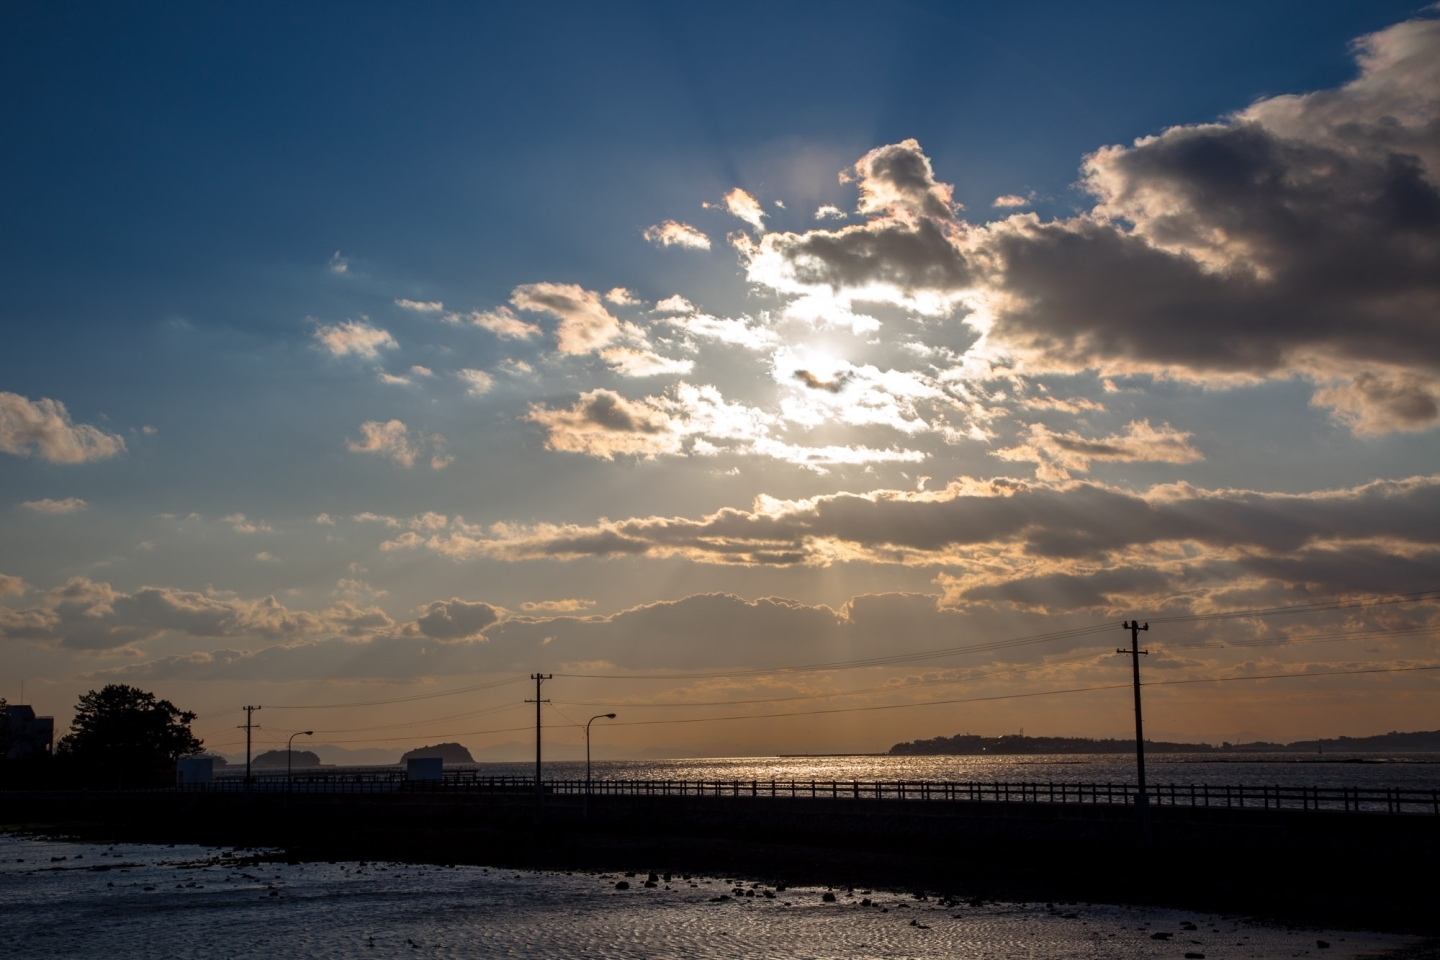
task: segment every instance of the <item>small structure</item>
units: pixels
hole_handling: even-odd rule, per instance
[[[407,759],[407,781],[439,781],[443,779],[443,757],[415,757]]]
[[[4,712],[4,727],[0,734],[0,746],[4,749],[3,757],[7,760],[18,760],[35,756],[51,756],[53,752],[54,717],[37,717],[32,707],[25,705],[6,705]]]
[[[201,784],[211,784],[213,780],[214,758],[210,757],[188,757],[177,760],[176,779],[177,786],[182,787]]]

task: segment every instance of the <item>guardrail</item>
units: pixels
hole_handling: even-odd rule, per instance
[[[542,781],[544,794],[552,796],[627,796],[842,799],[985,803],[1134,805],[1138,792],[1135,784],[934,781],[698,780],[602,779],[556,779]],[[1148,803],[1155,806],[1440,815],[1440,790],[1385,788],[1156,784],[1147,786]],[[437,780],[408,780],[403,772],[338,774],[254,775],[247,784],[243,777],[221,777],[209,784],[189,784],[175,789],[187,792],[246,792],[316,794],[348,794],[413,792],[526,795],[535,793],[534,777],[480,776],[476,771],[454,771]]]

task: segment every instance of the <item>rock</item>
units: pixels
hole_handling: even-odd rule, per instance
[[[1150,939],[1164,941],[1168,940],[1174,935],[1170,932],[1163,931],[1152,934]]]
[[[627,890],[630,888],[630,884],[624,880],[620,880],[615,883],[615,889],[620,890]]]
[[[650,872],[647,877],[647,882],[653,883],[658,882],[659,878],[655,872]]]
[[[1193,922],[1185,921],[1180,924],[1182,930],[1189,931],[1195,931],[1199,928]]]
[[[652,889],[658,887],[658,883],[656,881],[648,880],[644,882],[643,887]]]
[[[1331,945],[1328,941],[1317,939],[1316,944],[1317,948],[1323,949],[1327,949],[1331,947]]]
[[[835,894],[831,892],[827,892],[822,895],[822,901],[828,903],[832,903],[836,902]]]
[[[866,907],[872,906],[872,900],[867,897],[862,899],[861,906]]]
[[[774,891],[768,889],[763,891],[764,898],[774,899],[775,895]]]
[[[1205,954],[1200,952],[1187,952],[1184,956],[1186,960],[1205,960]]]

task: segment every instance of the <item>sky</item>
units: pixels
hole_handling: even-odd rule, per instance
[[[222,754],[243,750],[241,705],[261,704],[259,747],[314,727],[314,744],[387,753],[452,739],[496,760],[533,750],[530,673],[547,672],[545,720],[557,757],[576,754],[588,716],[615,711],[596,756],[721,756],[882,751],[898,741],[964,732],[1123,736],[1133,731],[1122,619],[1146,621],[1147,734],[1179,740],[1293,739],[1439,728],[1440,492],[1440,13],[1420,4],[1308,3],[429,4],[11,4],[0,15],[0,331],[0,695],[68,722],[78,695],[109,681],[139,685],[200,714],[195,731]]]

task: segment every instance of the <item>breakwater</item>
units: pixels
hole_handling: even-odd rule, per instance
[[[1054,795],[1037,783],[968,796],[954,784],[870,785],[811,782],[805,789],[762,791],[760,782],[706,790],[695,785],[601,790],[591,794],[556,783],[537,800],[532,780],[468,784],[357,781],[283,790],[281,784],[188,791],[19,791],[0,795],[6,823],[89,837],[275,848],[284,859],[380,859],[577,869],[589,868],[729,873],[777,882],[886,885],[952,896],[1165,904],[1232,912],[1437,932],[1435,858],[1440,852],[1440,817],[1415,807],[1325,808],[1320,795],[1259,795],[1247,787],[1244,805],[1205,804],[1168,802],[1190,791],[1162,792],[1150,806],[1148,845],[1138,829],[1133,793],[1071,790]]]

